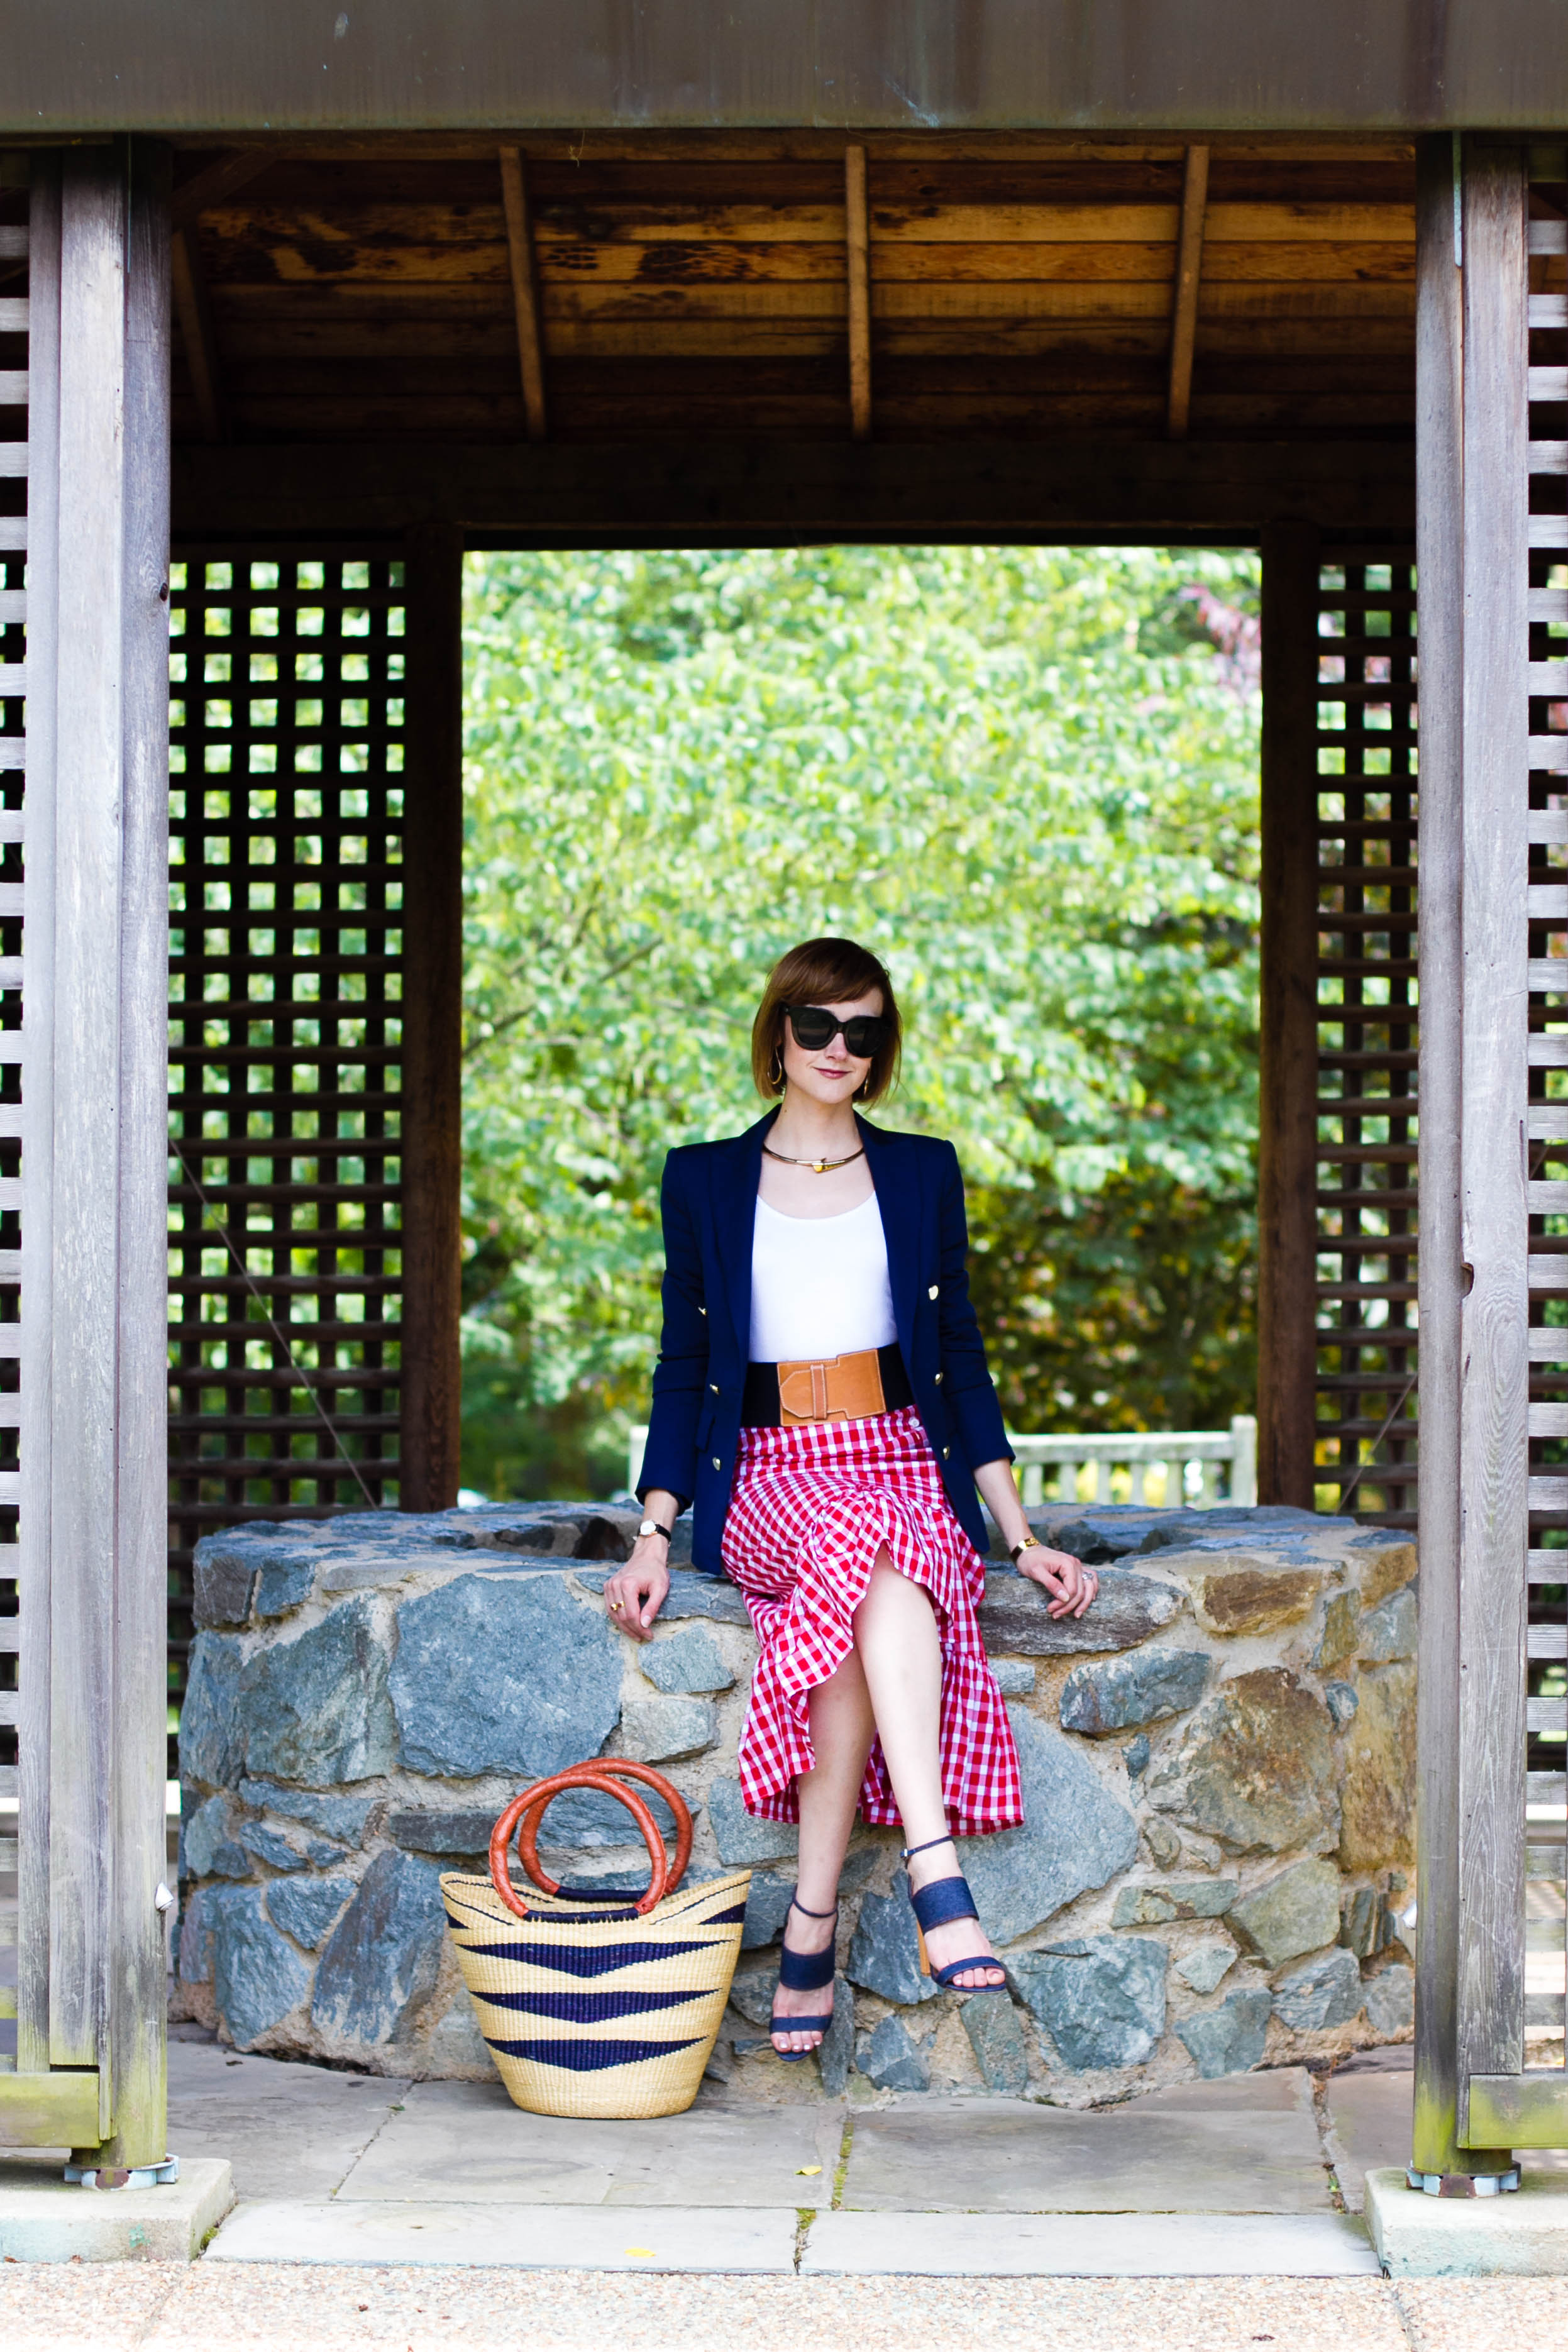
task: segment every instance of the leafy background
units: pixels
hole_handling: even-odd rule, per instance
[[[875,948],[893,972],[908,1030],[902,1088],[878,1114],[885,1124],[952,1136],[969,1180],[974,1290],[1010,1425],[1023,1430],[1216,1426],[1253,1400],[1257,1073],[1258,574],[1253,556],[1172,551],[838,548],[734,552],[512,554],[471,558],[467,585],[464,1482],[490,1496],[608,1494],[623,1482],[626,1424],[642,1417],[658,1330],[658,1173],[669,1145],[734,1131],[758,1116],[746,1051],[752,1012],[770,961],[801,937],[844,931]]]

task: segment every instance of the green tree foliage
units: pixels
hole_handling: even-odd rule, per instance
[[[1009,1418],[1018,1428],[1204,1425],[1246,1406],[1251,1393],[1257,956],[1256,563],[1216,552],[945,549],[496,555],[472,561],[468,585],[465,1476],[489,1493],[605,1491],[619,1483],[626,1422],[642,1417],[658,1328],[658,1172],[670,1144],[736,1131],[760,1112],[747,1070],[750,1020],[770,961],[800,937],[847,932],[874,947],[892,971],[909,1030],[902,1087],[879,1118],[957,1140],[971,1190],[974,1285]]]

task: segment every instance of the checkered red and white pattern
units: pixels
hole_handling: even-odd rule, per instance
[[[935,1608],[943,1655],[940,1749],[948,1824],[957,1835],[995,1831],[1023,1821],[1017,1754],[1001,1696],[985,1656],[974,1611],[984,1594],[984,1567],[952,1510],[917,1410],[911,1407],[849,1423],[743,1428],[722,1546],[725,1568],[742,1591],[762,1647],[738,1759],[746,1811],[774,1822],[798,1819],[795,1777],[813,1767],[807,1694],[837,1671],[854,1645],[852,1617],[867,1590],[877,1554],[885,1548],[895,1568],[929,1591]],[[872,1748],[859,1800],[862,1817],[878,1825],[900,1824],[879,1741]]]

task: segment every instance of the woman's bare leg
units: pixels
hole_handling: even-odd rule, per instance
[[[798,1779],[799,1848],[797,1893],[802,1909],[793,1906],[785,1927],[790,1948],[805,1954],[819,1952],[832,1943],[836,1924],[834,1916],[814,1917],[807,1913],[831,1914],[875,1728],[871,1706],[858,1656],[853,1651],[835,1675],[809,1694],[808,1713],[816,1765]],[[828,1989],[796,1992],[780,1985],[773,1997],[775,2016],[823,2014],[830,2000]],[[773,2033],[774,2048],[806,2051],[816,2048],[823,2038],[820,2030]]]
[[[910,1847],[929,1846],[908,1864],[911,1885],[917,1887],[954,1873],[957,1859],[948,1835],[940,1766],[942,1654],[934,1611],[925,1588],[899,1573],[885,1549],[879,1554],[867,1592],[854,1618],[857,1645],[888,1769]],[[990,1954],[991,1946],[978,1922],[960,1920],[932,1929],[925,1939],[932,1969],[973,1954]],[[995,1979],[976,1969],[955,1980],[960,1990],[980,1990]]]

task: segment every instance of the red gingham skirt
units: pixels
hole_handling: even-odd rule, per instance
[[[898,1570],[926,1589],[934,1603],[943,1659],[940,1738],[942,1778],[949,1826],[956,1835],[997,1831],[1023,1821],[1023,1801],[1016,1747],[1000,1693],[985,1656],[974,1611],[984,1594],[984,1567],[952,1510],[917,1409],[910,1407],[855,1422],[743,1428],[722,1546],[723,1565],[743,1593],[761,1645],[739,1757],[740,1782],[746,1811],[774,1822],[798,1819],[795,1777],[814,1766],[807,1710],[808,1693],[837,1672],[854,1645],[852,1620],[883,1548]],[[868,1822],[899,1826],[900,1820],[879,1741],[872,1748],[858,1803]]]

